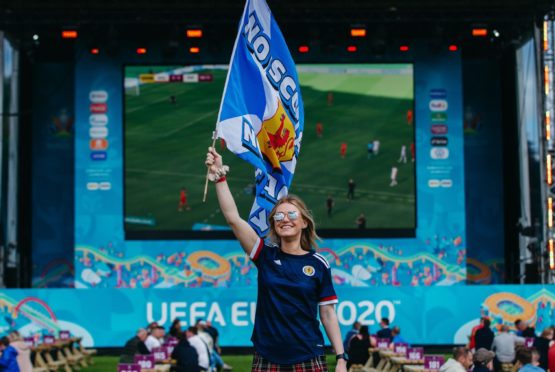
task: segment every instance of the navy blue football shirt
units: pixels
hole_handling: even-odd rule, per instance
[[[293,255],[282,252],[278,246],[266,245],[261,238],[251,252],[250,257],[258,269],[258,296],[253,334],[251,339],[257,352],[269,361],[280,364],[295,364],[324,354],[324,339],[319,327],[318,312],[319,305],[334,304],[338,301],[332,282],[330,266],[326,259],[314,250],[302,255]]]

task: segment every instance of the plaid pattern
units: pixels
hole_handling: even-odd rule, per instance
[[[257,353],[254,353],[253,362],[251,372],[328,372],[328,369],[324,355],[299,363],[290,365],[272,363]]]

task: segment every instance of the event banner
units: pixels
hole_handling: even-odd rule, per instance
[[[33,269],[32,284],[34,288],[55,287],[74,287],[73,258],[73,195],[74,191],[73,176],[74,159],[73,155],[74,141],[74,99],[72,92],[74,84],[73,63],[37,63],[33,65],[32,128],[32,169],[33,179],[41,181],[32,183],[32,257]]]
[[[317,225],[330,228],[342,223],[352,230],[339,238],[326,238],[320,245],[332,268],[335,285],[340,287],[421,286],[462,284],[466,281],[466,233],[461,71],[460,53],[454,52],[428,56],[424,47],[421,53],[414,52],[414,63],[353,65],[330,64],[298,66],[308,124],[304,132],[303,149],[292,186],[319,215]],[[150,67],[148,57],[129,56],[116,58],[93,56],[84,50],[77,56],[75,106],[75,287],[80,288],[126,288],[239,287],[253,282],[257,273],[235,240],[215,240],[157,239],[155,233],[148,240],[130,239],[127,234],[149,232],[165,226],[186,226],[180,221],[193,218],[193,231],[227,229],[209,221],[223,219],[217,205],[201,204],[202,193],[192,195],[193,191],[203,189],[205,172],[203,161],[214,121],[204,124],[217,110],[221,90],[214,85],[225,80],[225,65]],[[239,204],[252,205],[252,186],[255,180],[252,170],[232,165],[233,170],[228,178]],[[332,120],[326,115],[354,99],[360,107],[388,107],[393,114],[368,120],[337,114]],[[374,221],[404,222],[409,235],[381,234],[382,238],[353,238],[365,236],[357,232]],[[277,118],[270,140],[281,143],[287,140],[285,124]],[[324,158],[337,165],[333,170],[318,168]],[[249,175],[250,182],[236,186],[242,173]],[[344,173],[338,186],[331,186],[339,171]],[[380,133],[376,137],[364,136],[364,131]],[[207,204],[215,201],[211,188]],[[208,131],[204,137],[195,137],[200,130]],[[374,112],[364,108],[361,118]],[[375,182],[380,188],[370,189]]]
[[[180,319],[183,327],[194,324],[198,319],[210,320],[220,333],[220,345],[225,346],[251,346],[250,339],[256,307],[256,292],[253,286],[233,289],[212,288],[150,289],[37,289],[5,290],[0,293],[0,332],[17,329],[26,337],[58,336],[61,331],[69,331],[71,335],[82,338],[84,345],[102,347],[120,347],[139,329],[154,321],[168,329],[175,318]],[[539,332],[555,323],[555,290],[551,287],[536,285],[499,285],[495,286],[414,287],[338,288],[339,302],[336,308],[340,325],[344,335],[356,320],[368,325],[372,334],[379,330],[379,320],[383,317],[388,317],[393,325],[400,327],[402,336],[411,345],[442,344],[465,344],[473,326],[477,325],[481,316],[490,316],[495,331],[501,323],[512,326],[515,320],[522,319]]]
[[[487,60],[464,61],[463,74],[466,78],[464,82],[464,138],[466,198],[467,240],[467,266],[468,282],[475,284],[495,284],[504,282],[504,226],[502,145],[501,141],[493,140],[502,136],[501,97],[500,71],[497,61]],[[482,84],[487,80],[492,82],[488,84]]]

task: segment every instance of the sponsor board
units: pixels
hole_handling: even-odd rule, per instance
[[[181,75],[170,74],[169,79],[170,82],[182,82],[183,80],[183,76]]]
[[[99,114],[103,114],[107,112],[107,104],[105,103],[91,103],[90,106],[90,112],[92,113]]]
[[[440,188],[438,187],[445,188],[451,188],[453,185],[453,181],[450,179],[441,179],[443,180],[435,179],[432,179],[428,180],[428,187],[433,188]]]
[[[91,91],[89,94],[89,99],[91,103],[106,103],[109,97],[107,92],[103,90],[94,90],[96,91]]]
[[[104,127],[91,127],[89,130],[89,136],[93,139],[106,138],[108,135],[108,128]]]
[[[112,187],[111,182],[100,182],[99,187],[100,190],[102,191],[106,191],[111,190]]]
[[[446,188],[448,188],[452,187],[453,183],[454,182],[450,179],[445,179],[440,181],[440,186]]]
[[[432,137],[431,140],[431,145],[434,146],[447,146],[448,144],[448,138],[446,137]]]
[[[154,74],[140,74],[139,77],[140,82],[143,83],[153,83],[154,81]]]
[[[184,74],[183,77],[183,82],[186,83],[197,83],[199,80],[199,75],[195,73],[193,74]]]
[[[199,74],[198,76],[198,80],[201,82],[209,82],[213,81],[213,75],[211,74]]]
[[[157,82],[169,82],[170,80],[169,74],[165,73],[154,74],[154,81]]]
[[[108,140],[101,138],[97,138],[99,139],[91,139],[89,143],[89,146],[91,150],[106,150],[108,147]]]
[[[107,115],[103,114],[93,114],[89,116],[89,124],[92,126],[106,126],[108,123],[108,119]]]
[[[444,124],[433,124],[430,129],[432,134],[447,134],[448,132],[448,126]]]
[[[429,93],[430,97],[434,99],[442,99],[447,98],[447,91],[444,89],[431,89]]]
[[[107,152],[105,151],[92,151],[90,155],[91,160],[96,161],[103,161],[107,159]]]
[[[445,100],[438,99],[434,99],[429,102],[429,107],[430,111],[435,112],[442,112],[447,111],[448,107],[448,102]]]
[[[443,147],[435,147],[431,149],[430,154],[431,158],[436,160],[438,159],[442,159],[442,160],[450,158],[449,157],[449,151],[447,148]]]
[[[98,182],[88,182],[86,185],[87,190],[91,191],[95,191],[99,189],[100,186]]]
[[[437,112],[432,112],[430,117],[432,122],[446,122],[447,118],[447,113]]]

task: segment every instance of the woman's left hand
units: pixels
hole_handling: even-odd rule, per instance
[[[347,372],[347,362],[343,359],[339,359],[338,361],[337,359],[337,364],[335,370],[335,372]]]

